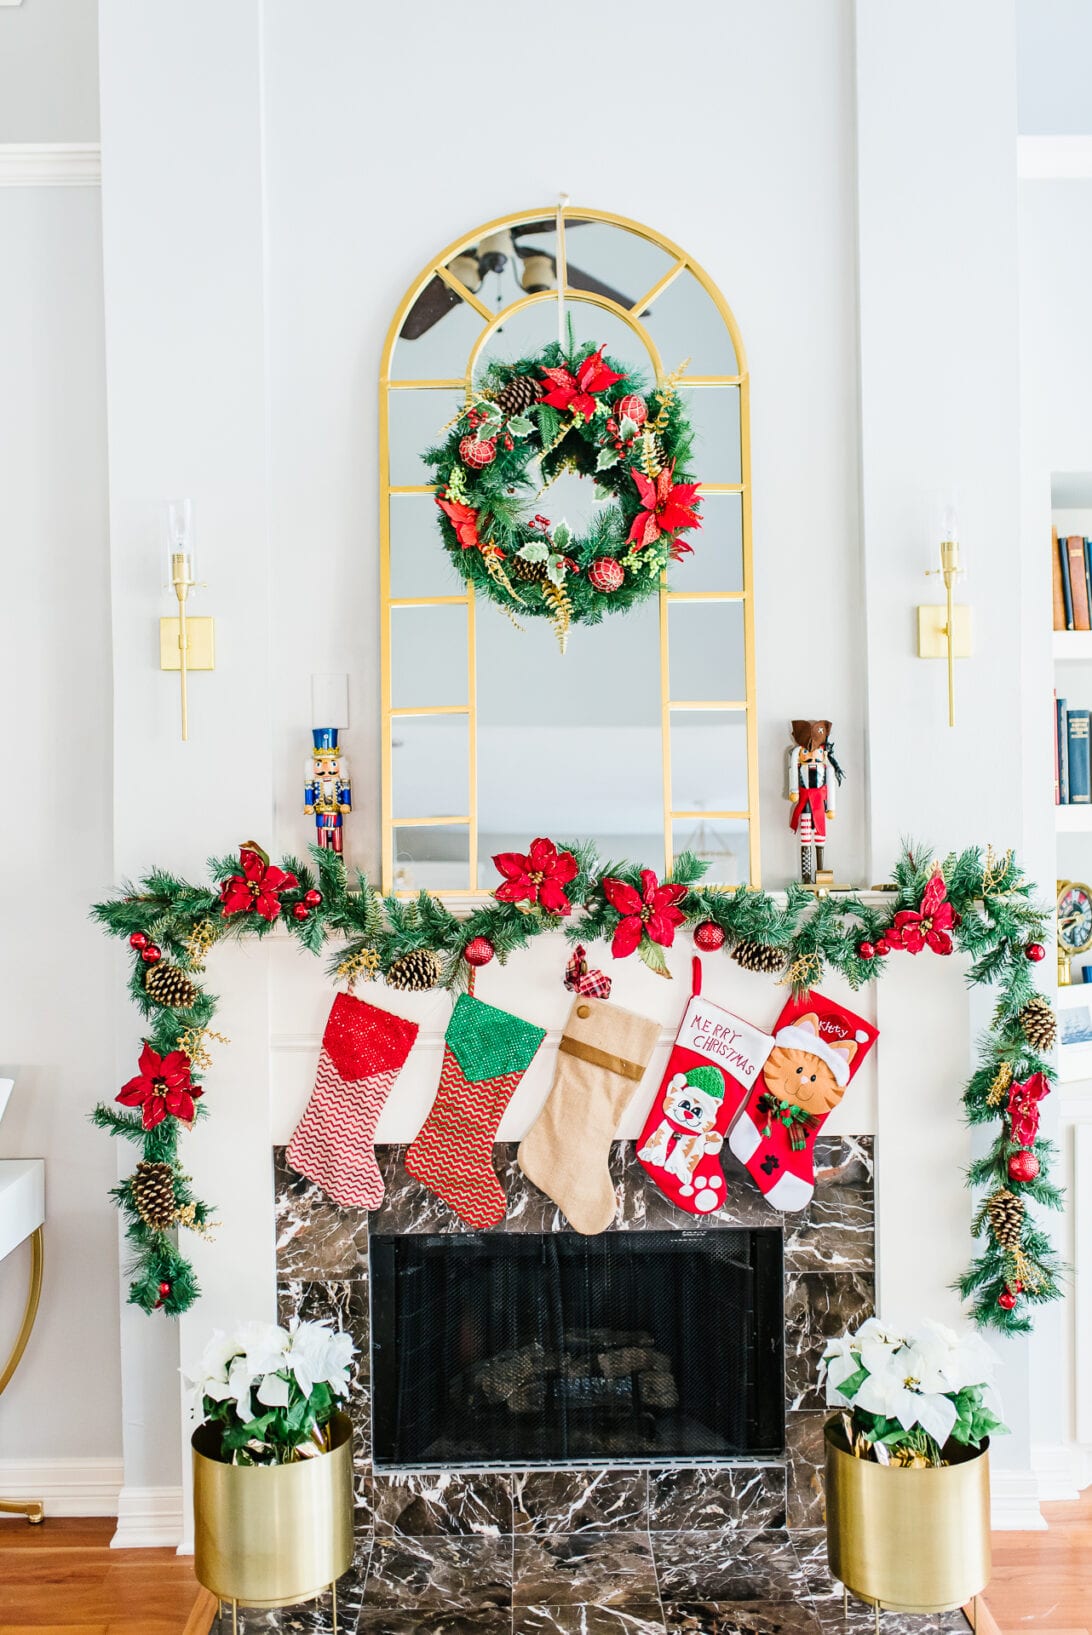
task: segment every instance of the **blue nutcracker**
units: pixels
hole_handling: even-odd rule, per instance
[[[348,764],[339,747],[339,728],[313,728],[313,748],[310,761],[305,765],[305,814],[314,816],[316,828],[316,842],[320,847],[341,854],[343,850],[343,817],[352,810],[351,784]]]

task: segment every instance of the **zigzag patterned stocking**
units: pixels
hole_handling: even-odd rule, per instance
[[[374,1155],[374,1134],[382,1108],[418,1034],[418,1025],[348,995],[337,994],[326,1026],[312,1096],[287,1149],[287,1161],[297,1172],[318,1183],[335,1201],[347,1207],[377,1208],[383,1200],[384,1188]]]
[[[480,1230],[502,1221],[508,1201],[493,1168],[492,1148],[503,1113],[544,1037],[544,1030],[468,994],[459,996],[445,1035],[445,1049],[438,1091],[429,1115],[405,1157],[405,1170],[441,1198],[464,1222]]]

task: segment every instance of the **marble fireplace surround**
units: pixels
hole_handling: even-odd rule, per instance
[[[768,1209],[745,1173],[725,1154],[726,1201],[709,1220],[720,1226],[780,1225],[784,1235],[786,1446],[782,1458],[695,1464],[562,1465],[525,1469],[375,1470],[372,1465],[368,1274],[368,1232],[451,1234],[467,1230],[441,1202],[404,1172],[404,1144],[376,1148],[387,1196],[376,1214],[342,1209],[286,1165],[283,1147],[274,1148],[279,1314],[333,1318],[352,1331],[360,1350],[350,1405],[354,1424],[358,1556],[340,1591],[344,1627],[364,1635],[409,1635],[409,1631],[502,1635],[662,1635],[663,1631],[787,1635],[843,1627],[841,1595],[826,1569],[820,1479],[824,1411],[814,1381],[825,1340],[870,1315],[874,1300],[875,1238],[873,1136],[821,1137],[816,1146],[817,1190],[809,1209],[785,1218]],[[619,1206],[610,1231],[693,1229],[693,1221],[665,1200],[635,1159],[633,1143],[618,1141],[610,1158]],[[497,1143],[495,1166],[509,1199],[508,1216],[496,1232],[570,1231],[562,1214],[518,1171],[514,1143]],[[244,1616],[243,1629],[330,1630],[329,1610],[316,1607]],[[905,1620],[886,1615],[887,1633],[966,1628],[957,1617]],[[851,1610],[850,1628],[871,1628],[871,1612]]]

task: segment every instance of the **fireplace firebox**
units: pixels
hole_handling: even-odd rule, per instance
[[[777,1455],[784,1447],[784,1349],[782,1235],[778,1229],[703,1228],[699,1230],[616,1232],[590,1239],[575,1234],[373,1235],[370,1240],[374,1462],[377,1467],[701,1460]]]

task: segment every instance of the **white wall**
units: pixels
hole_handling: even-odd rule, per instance
[[[100,211],[93,188],[0,188],[0,358],[0,550],[5,568],[0,615],[0,733],[6,767],[0,825],[4,935],[0,940],[0,1073],[16,1077],[15,1093],[0,1131],[0,1155],[46,1157],[45,1285],[40,1319],[21,1369],[0,1402],[0,1489],[6,1491],[11,1461],[110,1458],[120,1450],[116,1220],[103,1195],[115,1181],[114,1154],[86,1120],[96,1100],[111,1093],[113,1077],[112,1017],[119,977],[86,910],[112,884],[109,561],[107,548]],[[0,1266],[0,1356],[6,1356],[21,1314],[27,1266],[25,1250]],[[0,12],[0,58],[7,14]]]
[[[98,135],[97,42],[98,0],[22,0],[22,4],[0,10],[0,143],[94,142]]]
[[[1092,9],[1085,0],[1016,0],[1019,79],[1019,130],[1025,135],[1080,134],[1092,133],[1092,83],[1089,72],[1092,61]]]

